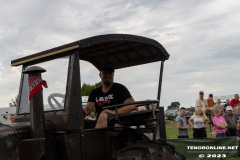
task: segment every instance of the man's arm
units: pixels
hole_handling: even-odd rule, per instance
[[[95,106],[95,103],[93,102],[87,102],[87,103],[83,108],[83,113],[84,111],[86,115],[92,114],[91,113],[93,110]]]
[[[124,106],[118,109],[118,114],[128,113],[136,109],[136,106],[134,105],[127,105],[129,106]],[[123,102],[126,103],[131,103],[136,101],[131,97],[127,99]],[[103,110],[103,112],[107,112],[112,114],[115,115],[115,110],[112,110],[107,109]]]
[[[177,123],[177,129],[182,130],[187,130],[191,127],[189,126],[181,126],[180,123]]]

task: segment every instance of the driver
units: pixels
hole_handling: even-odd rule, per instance
[[[114,66],[111,64],[106,64],[102,66],[101,66],[99,75],[101,79],[102,86],[92,90],[89,96],[87,104],[83,107],[83,111],[85,115],[89,115],[93,110],[95,106],[97,117],[97,121],[95,124],[90,124],[85,120],[84,124],[84,128],[94,128],[94,125],[96,124],[95,128],[103,128],[107,127],[108,121],[111,117],[115,115],[115,111],[113,108],[112,110],[108,109],[103,110],[102,108],[106,106],[114,105],[124,103],[129,103],[134,102],[134,100],[127,88],[123,85],[118,83],[113,82],[114,74]],[[118,114],[128,113],[136,109],[135,105],[127,105],[129,106],[124,106],[117,109]]]

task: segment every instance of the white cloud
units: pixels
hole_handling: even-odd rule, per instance
[[[163,82],[161,98],[161,104],[165,106],[169,105],[173,101],[178,101],[183,105],[188,107],[194,104],[200,90],[205,91],[205,96],[212,92],[215,95],[219,95],[239,93],[238,59],[240,58],[239,49],[240,33],[238,27],[240,24],[239,18],[240,14],[240,1],[236,0],[231,0],[227,1],[222,0],[182,1],[173,0],[167,1],[160,1],[156,0],[150,1],[143,0],[123,1],[96,1],[92,0],[88,1],[83,1],[71,0],[67,2],[62,0],[58,1],[37,1],[25,0],[23,1],[5,1],[1,3],[0,10],[0,84],[1,91],[0,94],[1,107],[7,106],[11,99],[17,95],[20,77],[21,67],[13,68],[10,67],[10,61],[17,58],[35,53],[88,37],[102,34],[117,33],[134,34],[151,38],[156,40],[162,44],[170,54],[170,59],[165,62]],[[151,99],[155,99],[157,95],[157,91],[159,74],[159,63],[118,70],[115,76],[115,81],[125,84],[131,91],[136,100]],[[99,81],[98,72],[91,64],[85,62],[81,62],[81,68],[82,82],[94,83]]]

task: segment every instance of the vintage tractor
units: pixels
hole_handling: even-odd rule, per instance
[[[163,107],[157,107],[157,109],[149,109],[142,111],[137,111],[126,114],[116,115],[107,128],[97,129],[84,129],[84,120],[81,89],[80,66],[85,70],[89,69],[83,65],[87,62],[99,69],[102,64],[111,63],[118,69],[160,61],[161,63],[157,100],[152,100],[138,101],[133,103],[136,107],[143,106],[148,106],[154,104],[160,105],[160,98],[163,68],[164,61],[168,59],[169,55],[162,45],[156,41],[148,38],[138,36],[122,34],[110,34],[92,37],[51,49],[28,56],[14,60],[10,63],[13,67],[22,65],[22,73],[19,90],[19,100],[16,115],[16,124],[0,124],[0,160],[7,160],[96,160],[94,159],[103,160],[150,160],[165,159],[169,160],[178,159],[185,159],[185,157],[175,151],[174,147],[167,144],[164,118]],[[106,108],[115,109],[127,104],[118,104]],[[153,133],[153,140],[151,140],[143,133]],[[160,139],[156,139],[156,131],[160,132]],[[43,89],[42,86],[48,87],[47,89]]]

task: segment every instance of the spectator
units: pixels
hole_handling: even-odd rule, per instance
[[[179,115],[177,116],[175,120],[177,125],[178,133],[178,138],[189,138],[188,135],[188,129],[191,128],[187,125],[187,121],[185,115],[185,108],[183,107],[181,107],[179,113]]]
[[[238,109],[238,113],[236,114],[237,126],[237,136],[239,136],[240,138],[240,106]]]
[[[225,117],[220,116],[220,110],[219,108],[215,108],[214,111],[215,116],[214,117],[212,120],[213,121],[214,129],[215,133],[217,133],[216,137],[226,137],[226,132],[227,124],[224,118]]]
[[[240,137],[240,122],[238,120],[237,127],[237,136]]]
[[[192,129],[193,127],[193,138],[206,138],[207,136],[206,132],[206,128],[209,122],[209,119],[208,119],[200,106],[196,107],[196,110],[192,117],[189,119],[189,123],[191,127]]]
[[[227,98],[225,102],[226,102],[224,105],[224,112],[226,108],[226,107],[230,105],[230,100],[228,99]]]
[[[206,100],[207,108],[205,112],[206,116],[209,118],[210,122],[211,120],[214,116],[213,112],[212,111],[214,107],[213,95],[211,94],[209,94],[209,96]]]
[[[15,114],[12,114],[11,113],[10,118],[11,123],[15,123]]]
[[[196,101],[196,106],[195,111],[197,107],[201,107],[201,108],[205,114],[207,110],[206,111],[207,106],[206,101],[203,97],[204,97],[204,92],[202,91],[199,92],[199,97]]]
[[[219,107],[220,112],[220,116],[222,116],[225,112],[224,111],[224,107],[222,106]]]
[[[240,107],[237,108],[236,116],[236,120],[240,120]]]
[[[236,124],[237,120],[236,119],[236,115],[232,113],[232,109],[233,110],[231,106],[227,106],[226,109],[226,113],[223,114],[223,118],[224,117],[226,122],[227,122],[228,127],[227,128],[226,136],[228,137],[229,136],[236,136]]]
[[[185,116],[191,116],[191,113],[189,109],[186,109],[185,114]]]
[[[236,106],[239,104],[239,95],[237,94],[235,94],[234,97],[230,102],[230,106],[234,108]]]
[[[237,123],[236,121],[237,125],[237,136],[240,136],[240,107],[238,107],[238,111],[236,115],[236,117]]]
[[[212,111],[213,107],[214,107],[213,94],[209,94],[209,96],[206,100],[207,108],[208,110]]]
[[[214,104],[214,108],[218,108],[222,106],[221,103],[221,102],[220,98],[217,98],[217,101],[215,105]]]
[[[237,106],[233,108],[233,114],[235,114],[235,115],[239,113],[239,107]]]

